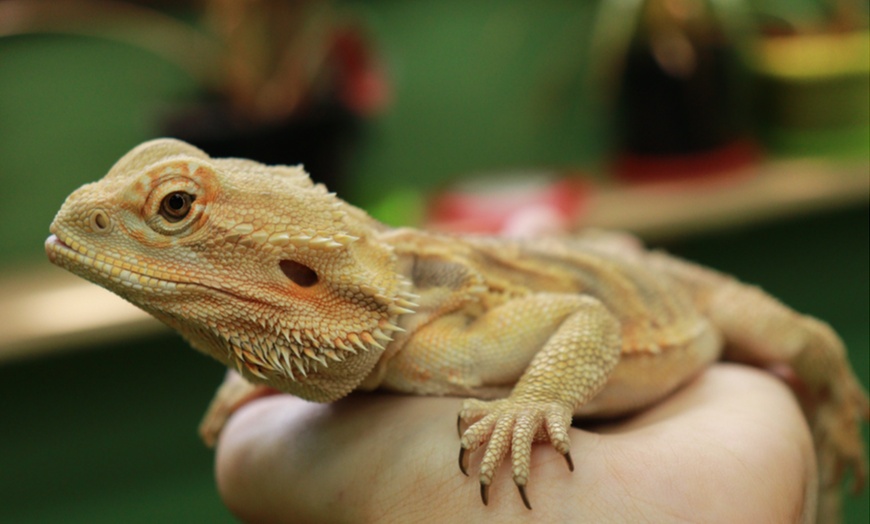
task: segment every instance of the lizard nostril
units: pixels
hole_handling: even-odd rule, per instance
[[[94,232],[100,233],[104,233],[108,232],[111,226],[111,222],[107,214],[101,210],[95,210],[90,214],[89,221],[89,225]]]

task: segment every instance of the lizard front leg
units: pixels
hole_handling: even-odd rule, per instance
[[[485,447],[479,475],[482,500],[487,503],[488,491],[498,467],[510,450],[513,477],[525,505],[531,508],[525,491],[530,471],[531,444],[535,441],[548,441],[565,456],[571,469],[568,432],[573,412],[596,395],[604,386],[621,353],[620,322],[595,298],[578,295],[542,293],[513,300],[495,308],[469,323],[458,314],[439,319],[419,331],[391,365],[394,372],[385,385],[413,387],[409,382],[424,376],[427,384],[417,384],[416,389],[426,388],[434,392],[481,391],[518,380],[507,398],[490,401],[471,399],[465,401],[459,415],[460,421],[470,425],[461,436],[460,468],[466,473],[469,453]]]
[[[212,447],[216,444],[217,439],[230,416],[244,404],[256,398],[276,393],[277,391],[267,386],[252,384],[235,371],[229,370],[226,375],[224,381],[218,389],[207,410],[199,426],[199,433],[201,438],[207,446]]]

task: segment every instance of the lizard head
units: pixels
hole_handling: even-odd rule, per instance
[[[396,327],[397,318],[414,307],[406,280],[395,271],[396,258],[391,249],[376,237],[385,227],[312,182],[301,167],[267,166],[243,159],[214,159],[182,141],[162,139],[144,143],[120,159],[102,180],[81,187],[68,197],[51,225],[46,250],[50,261],[125,298],[180,332],[196,348],[239,370],[246,378],[313,400],[326,401],[341,397],[359,384],[374,366]]]

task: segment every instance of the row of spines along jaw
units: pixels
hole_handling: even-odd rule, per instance
[[[356,354],[360,351],[368,352],[374,349],[383,351],[393,339],[393,333],[406,331],[397,324],[399,316],[412,313],[420,306],[414,302],[419,296],[406,292],[400,292],[397,296],[387,307],[391,319],[381,319],[377,328],[331,339],[317,335],[310,329],[290,329],[274,327],[275,341],[272,348],[265,348],[238,337],[233,337],[230,341],[232,349],[235,354],[237,366],[243,366],[252,374],[263,379],[267,379],[264,371],[279,372],[293,380],[298,380],[297,376],[306,377],[316,364],[328,369],[329,361],[342,362],[348,357]],[[268,329],[266,325],[262,324],[263,329]]]

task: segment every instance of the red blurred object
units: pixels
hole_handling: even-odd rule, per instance
[[[625,153],[616,158],[613,168],[614,177],[619,181],[634,182],[679,181],[730,174],[758,163],[763,155],[761,148],[754,142],[747,140],[740,140],[711,150],[699,152],[668,155]]]
[[[433,228],[454,232],[463,232],[497,234],[502,233],[525,235],[533,234],[538,230],[559,230],[575,222],[585,209],[591,186],[579,179],[542,180],[533,178],[529,179],[518,179],[514,181],[501,179],[479,180],[444,193],[433,199],[429,212],[429,223]],[[521,231],[516,231],[517,221],[522,221]]]
[[[390,100],[390,87],[380,63],[362,33],[354,28],[346,28],[337,32],[334,39],[332,52],[338,76],[339,95],[344,104],[358,114],[371,115],[386,107]]]

